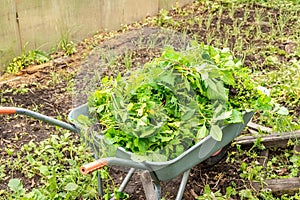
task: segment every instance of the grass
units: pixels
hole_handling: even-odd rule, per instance
[[[220,48],[229,47],[237,57],[243,60],[245,67],[252,71],[252,79],[268,89],[272,98],[280,105],[289,109],[289,115],[279,115],[274,112],[265,113],[256,116],[256,121],[265,125],[273,127],[274,131],[288,131],[300,129],[299,119],[300,79],[300,23],[299,19],[300,13],[300,3],[296,0],[259,1],[255,0],[219,0],[215,1],[199,0],[184,8],[175,8],[169,12],[162,10],[157,17],[149,18],[144,22],[153,26],[165,27],[184,32],[200,41]],[[6,153],[14,159],[8,161],[0,158],[0,181],[9,180],[9,190],[0,190],[0,199],[97,199],[96,190],[96,175],[88,176],[79,175],[79,165],[93,160],[90,152],[86,151],[82,143],[78,143],[78,138],[67,131],[59,129],[49,138],[38,144],[31,142],[25,145],[17,152],[12,148],[5,149]],[[228,163],[239,163],[241,170],[240,175],[245,182],[249,180],[263,182],[263,178],[296,177],[299,173],[299,155],[295,154],[288,148],[279,155],[274,154],[267,163],[265,171],[261,173],[261,167],[257,165],[263,147],[259,146],[246,151],[238,148],[227,157]],[[203,193],[197,199],[226,199],[237,196],[243,199],[300,199],[300,191],[292,196],[284,195],[277,197],[266,191],[256,192],[250,188],[238,188],[234,185],[226,189],[226,194],[214,191],[206,185]],[[73,44],[63,39],[59,46],[71,55],[77,51]],[[35,181],[31,190],[25,189],[18,176],[22,176]],[[51,74],[53,84],[59,84],[62,74]],[[126,68],[130,68],[132,55],[128,54],[125,61]],[[240,159],[241,155],[246,155],[247,162]],[[283,177],[277,172],[287,170]],[[25,87],[15,92],[27,92]],[[12,174],[7,174],[6,168],[12,169]],[[23,68],[15,62],[16,68]],[[98,39],[104,39],[100,35]]]

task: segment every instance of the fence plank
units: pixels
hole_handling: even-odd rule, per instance
[[[17,55],[20,53],[20,49],[18,36],[16,20],[15,0],[1,0],[0,3],[0,56],[0,73],[2,69],[3,70],[4,70],[4,66],[12,57],[13,56]]]
[[[48,50],[54,46],[63,39],[66,40],[80,40],[95,32],[101,28],[101,21],[99,12],[100,4],[98,0],[83,1],[73,0],[66,1],[60,0],[46,0],[40,1],[38,0],[32,1],[20,1],[18,5],[22,39],[23,43],[28,42],[27,47],[29,49],[39,49]]]
[[[123,24],[128,24],[143,19],[145,16],[150,15],[155,15],[158,11],[158,0],[138,0],[140,1],[132,0],[111,0],[109,1],[105,0],[101,0],[102,4],[100,5],[102,5],[100,9],[101,17],[103,20],[103,29],[106,30],[113,30],[117,29]]]
[[[190,0],[179,0],[181,1],[177,0],[160,0],[159,2],[159,6],[158,8],[159,10],[164,9],[168,9],[166,10],[172,9],[172,6],[173,8],[176,4],[177,2],[180,7],[181,7],[187,4],[193,2]]]
[[[98,31],[109,31],[118,29],[123,24],[128,24],[140,20],[149,15],[155,15],[161,8],[168,9],[178,1],[180,6],[193,1],[191,0],[125,0],[91,0],[87,1],[77,0],[24,0],[0,0],[0,26],[6,28],[0,28],[0,57],[0,75],[4,64],[10,59],[20,53],[21,47],[26,46],[26,50],[36,49],[49,50],[55,46],[63,39],[68,39],[76,42],[96,33]],[[19,18],[20,26],[20,38],[18,35],[18,29],[16,21],[16,7]]]

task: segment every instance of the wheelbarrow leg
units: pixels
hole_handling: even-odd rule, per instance
[[[182,179],[177,195],[176,200],[181,200],[183,196],[187,181],[190,173],[190,169],[186,171],[185,171],[183,175]]]
[[[103,197],[103,187],[101,175],[99,170],[97,170],[97,175],[98,189],[98,193],[101,198]],[[95,152],[94,155],[95,160],[98,160],[99,158]]]
[[[161,200],[161,187],[159,182],[154,181],[155,192],[157,197],[157,200]]]
[[[160,183],[161,182],[153,181],[155,193],[157,198],[157,200],[160,200],[161,198],[161,188]]]
[[[101,176],[100,171],[97,171],[98,186],[98,193],[100,197],[103,197],[103,189],[102,180]]]
[[[136,170],[135,168],[131,168],[126,176],[123,181],[121,185],[118,190],[119,192],[123,192],[129,181],[133,175]]]

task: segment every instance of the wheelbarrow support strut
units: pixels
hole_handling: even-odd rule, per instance
[[[87,164],[83,165],[80,169],[81,173],[85,175],[91,173],[100,169],[104,167],[105,166],[116,166],[131,167],[127,175],[124,179],[121,185],[118,190],[119,192],[123,192],[127,185],[130,179],[136,170],[136,169],[147,170],[150,172],[150,175],[153,181],[153,183],[157,200],[161,200],[161,190],[160,181],[155,173],[156,172],[152,170],[143,163],[136,162],[132,161],[133,162],[128,162],[128,160],[120,158],[110,157],[106,158],[103,158]],[[187,181],[190,173],[190,169],[189,169],[183,173],[182,180],[180,184],[176,198],[176,200],[181,200],[183,196]]]

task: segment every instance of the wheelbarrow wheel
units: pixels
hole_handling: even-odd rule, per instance
[[[230,144],[229,144],[225,146],[210,157],[204,161],[203,162],[204,165],[208,166],[212,166],[216,164],[222,160],[225,156],[229,147],[230,147]]]

